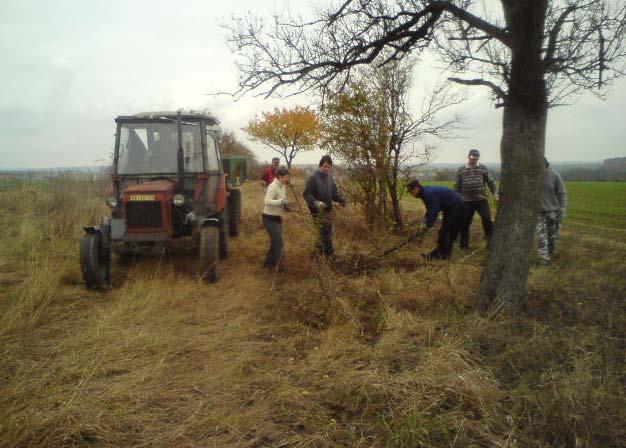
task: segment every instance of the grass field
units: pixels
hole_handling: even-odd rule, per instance
[[[626,230],[626,182],[567,182],[566,186],[569,196],[568,222],[576,224],[583,224],[622,229]]]
[[[626,230],[626,182],[565,182],[568,195],[568,216],[565,225],[584,226],[595,226],[600,230],[604,228]],[[424,185],[441,185],[452,187],[454,182],[428,181]]]
[[[294,213],[285,219],[286,271],[271,275],[260,266],[268,241],[260,222],[262,191],[256,184],[245,185],[243,235],[231,241],[231,256],[220,265],[221,279],[217,285],[201,284],[195,275],[193,255],[171,255],[128,262],[113,259],[114,289],[101,293],[85,291],[80,278],[78,247],[82,225],[94,223],[108,210],[102,201],[107,183],[67,177],[36,185],[20,185],[0,195],[0,446],[249,447],[626,447],[626,421],[624,341],[626,337],[626,267],[623,261],[626,238],[618,223],[606,228],[565,226],[557,258],[550,267],[532,267],[527,310],[518,321],[475,316],[472,305],[485,252],[482,247],[469,254],[456,252],[450,262],[423,262],[419,254],[432,246],[433,240],[402,250],[383,260],[371,256],[404,238],[379,229],[367,229],[359,211],[350,206],[336,215],[335,238],[339,261],[332,266],[311,256],[316,233],[307,216]],[[616,203],[613,195],[588,195],[584,185],[582,195],[574,185],[570,190],[572,221],[576,210]],[[473,241],[480,241],[480,226],[473,226]],[[619,210],[601,223],[618,222]],[[367,270],[353,268],[364,260],[369,262]]]

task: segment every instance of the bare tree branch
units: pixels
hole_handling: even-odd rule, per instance
[[[500,87],[489,81],[481,79],[465,79],[450,77],[449,80],[456,83],[471,86],[477,86],[477,85],[489,87],[494,95],[499,99],[506,100],[507,96],[506,94]]]
[[[434,2],[437,3],[441,3],[443,9],[472,27],[482,31],[489,36],[499,40],[503,44],[507,46],[511,46],[511,40],[506,30],[492,24],[475,15],[472,14],[465,9],[461,8],[450,2]]]
[[[473,8],[474,0],[342,0],[334,7],[320,9],[316,18],[306,21],[280,17],[267,21],[253,17],[238,19],[224,26],[231,34],[230,42],[235,54],[240,74],[237,96],[253,91],[266,97],[285,93],[284,87],[294,86],[286,94],[293,94],[308,91],[322,91],[329,86],[345,86],[357,67],[375,62],[381,66],[434,46],[450,70],[459,74],[470,72],[484,82],[468,84],[488,86],[501,106],[510,88],[512,31],[498,13],[491,17],[484,11],[479,15]],[[622,73],[621,61],[626,57],[624,0],[555,0],[549,1],[541,51],[545,80],[550,92],[549,105],[565,104],[566,98],[588,89],[600,97],[603,89]]]
[[[562,27],[568,15],[577,9],[575,5],[571,5],[564,10],[556,21],[555,24],[549,34],[549,38],[547,50],[544,58],[544,62],[546,65],[547,70],[553,59],[557,44],[557,40]]]

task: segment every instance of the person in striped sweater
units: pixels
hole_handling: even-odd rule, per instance
[[[468,156],[468,163],[462,166],[457,170],[454,190],[461,194],[467,210],[467,214],[465,223],[461,230],[460,239],[460,245],[461,249],[469,249],[469,232],[475,211],[480,215],[482,222],[485,239],[488,241],[492,233],[493,225],[491,218],[489,205],[487,199],[486,186],[490,189],[496,201],[499,199],[496,184],[487,168],[479,163],[480,153],[477,149],[470,149]]]

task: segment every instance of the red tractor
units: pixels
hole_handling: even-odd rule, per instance
[[[87,226],[80,244],[80,261],[83,278],[88,289],[107,289],[110,284],[110,261],[112,252],[125,256],[136,254],[159,254],[166,250],[192,245],[198,251],[198,275],[211,283],[218,279],[217,263],[228,256],[228,238],[239,235],[241,220],[241,193],[238,187],[246,178],[246,160],[242,158],[222,158],[218,143],[220,130],[217,119],[207,113],[179,112],[146,113],[116,117],[117,128],[109,194],[106,200],[111,209],[111,215],[103,218],[100,227]]]

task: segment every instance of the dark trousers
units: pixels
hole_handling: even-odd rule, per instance
[[[317,245],[318,252],[325,256],[332,257],[334,254],[334,250],[332,238],[332,216],[331,212],[326,212],[328,213],[314,215],[315,222],[319,229],[319,239]]]
[[[465,204],[462,202],[458,202],[450,205],[447,209],[443,210],[443,216],[441,225],[438,236],[437,246],[430,255],[434,258],[439,258],[446,259],[450,257],[452,252],[453,244],[459,234],[465,223],[466,213],[467,215]]]
[[[282,230],[281,217],[263,214],[263,225],[267,232],[270,238],[270,246],[265,258],[264,266],[271,268],[277,267],[282,259],[284,251],[284,245],[282,235]]]
[[[461,232],[460,244],[461,248],[467,248],[469,244],[469,232],[474,216],[474,212],[478,212],[481,217],[485,239],[489,240],[493,228],[488,201],[485,198],[484,200],[474,201],[469,201],[465,202],[466,210],[466,216],[465,225],[462,227]]]

